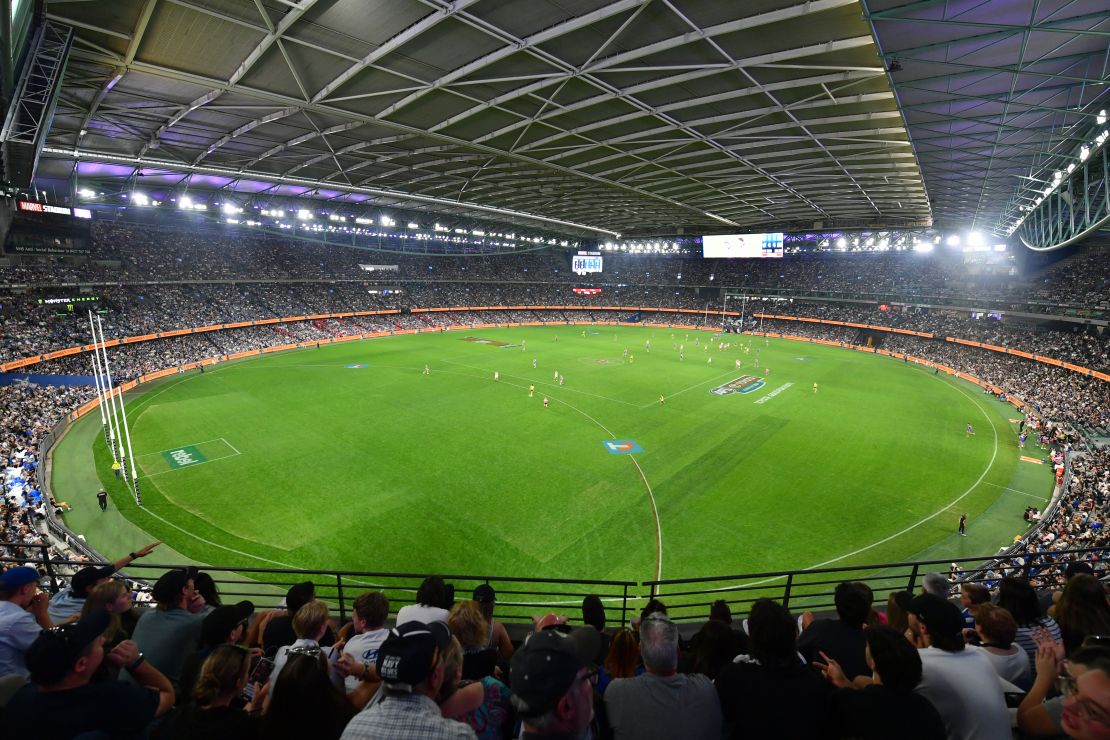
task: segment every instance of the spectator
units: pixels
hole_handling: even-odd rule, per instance
[[[975,629],[976,613],[979,606],[990,601],[990,592],[987,587],[979,583],[965,582],[960,585],[960,602],[962,609],[961,615],[964,620],[965,629]]]
[[[195,580],[195,587],[199,594],[204,598],[206,606],[206,612],[221,606],[222,602],[219,593],[218,588],[212,576],[206,572],[202,571],[197,573]]]
[[[155,717],[162,716],[173,707],[174,693],[169,681],[137,652],[134,644],[122,645],[106,656],[103,647],[103,633],[109,627],[110,617],[102,610],[78,621],[43,631],[26,652],[26,660],[32,682],[19,690],[5,708],[5,729],[12,737],[42,740],[70,740],[85,733],[103,733],[97,737],[141,737]],[[126,667],[137,685],[113,681],[90,684],[90,679],[104,659]]]
[[[1103,585],[1095,576],[1081,573],[1073,576],[1068,580],[1061,596],[1055,607],[1055,620],[1059,626],[1066,653],[1069,655],[1079,648],[1085,638],[1090,635],[1110,635],[1110,608]]]
[[[291,645],[296,641],[297,636],[293,628],[293,618],[303,605],[315,601],[315,587],[312,582],[306,581],[294,585],[288,590],[285,600],[286,612],[269,612],[258,620],[257,630],[252,628],[252,632],[261,632],[261,644],[267,656],[274,656],[280,647]],[[327,646],[334,645],[335,640],[329,629],[321,640],[321,644]]]
[[[340,658],[340,671],[347,674],[345,678],[345,689],[349,694],[359,687],[360,681],[378,681],[375,667],[378,650],[389,634],[389,630],[384,627],[389,611],[389,601],[381,592],[368,592],[359,596],[354,602],[351,625],[356,634],[345,640]]]
[[[214,647],[203,661],[196,684],[191,693],[192,703],[187,703],[173,715],[163,730],[157,733],[158,740],[192,740],[197,737],[209,740],[260,740],[260,718],[253,714],[254,705],[250,701],[241,708],[234,706],[240,698],[247,683],[251,663],[249,652],[232,643]]]
[[[841,582],[835,589],[834,600],[838,619],[816,619],[803,631],[797,642],[798,650],[807,661],[813,662],[823,653],[836,660],[850,681],[860,675],[871,675],[864,656],[865,650],[864,627],[871,610],[871,591],[858,582]]]
[[[759,599],[753,604],[748,618],[749,652],[723,668],[716,682],[727,730],[726,738],[818,738],[827,734],[830,722],[831,687],[817,672],[804,662],[796,650],[797,620],[780,604],[768,599]]]
[[[462,676],[464,654],[459,640],[453,637],[445,655],[445,680],[436,701],[440,705],[443,716],[463,722],[472,728],[480,740],[500,740],[511,736],[512,722],[511,694],[507,686],[491,676],[486,676],[478,681],[465,680]]]
[[[1017,623],[1006,609],[989,603],[985,603],[978,606],[976,613],[975,628],[980,641],[981,648],[990,660],[997,674],[1022,689],[1027,690],[1033,681],[1026,653],[1020,646],[1013,644],[1017,631]]]
[[[443,621],[434,621],[430,623],[408,622],[394,628],[379,650],[377,658],[377,671],[383,682],[380,701],[371,704],[351,720],[342,736],[344,740],[438,740],[442,738],[475,738],[475,733],[468,725],[443,717],[435,700],[445,679],[445,654],[451,643],[450,631]]]
[[[630,678],[643,673],[639,643],[635,632],[628,628],[621,628],[611,637],[609,649],[603,665],[600,667],[597,685],[597,692],[603,696],[611,680],[618,678]]]
[[[560,740],[566,738],[582,738],[589,728],[593,712],[593,680],[595,669],[590,662],[597,653],[599,639],[597,630],[585,627],[566,633],[555,630],[545,630],[534,633],[513,656],[511,670],[512,704],[522,721],[521,740]]]
[[[404,606],[397,613],[397,624],[403,624],[413,621],[428,623],[435,621],[447,622],[448,616],[448,611],[452,605],[453,600],[448,587],[439,576],[431,576],[424,579],[417,591],[415,604]]]
[[[897,591],[889,594],[887,604],[887,625],[903,634],[909,629],[908,609],[913,597],[912,593],[908,591]]]
[[[597,630],[601,641],[598,654],[594,661],[595,665],[600,665],[604,660],[608,652],[609,642],[609,635],[605,632],[606,616],[603,603],[597,595],[590,594],[583,598],[582,613],[583,624],[590,626]]]
[[[47,611],[49,602],[48,595],[39,591],[39,574],[34,568],[22,566],[8,569],[0,577],[0,677],[14,674],[26,677],[28,673],[24,660],[24,654],[40,634],[41,630],[52,627]]]
[[[720,621],[731,626],[732,622],[732,614],[727,602],[721,598],[712,603],[709,618],[710,621]]]
[[[962,633],[962,620],[958,607],[928,592],[915,597],[910,607],[910,628],[916,638],[923,667],[923,676],[917,690],[934,705],[940,714],[949,737],[985,740],[1011,740],[1009,715],[999,680],[990,661],[980,650],[967,650]]]
[[[871,677],[856,683],[850,680],[834,659],[828,657],[822,666],[826,677],[837,688],[832,697],[834,727],[838,737],[849,737],[864,740],[883,740],[895,736],[902,740],[943,740],[947,737],[944,725],[935,707],[915,691],[922,678],[922,662],[918,651],[896,630],[883,626],[869,628],[865,634],[865,656]]]
[[[491,642],[497,647],[500,667],[503,661],[508,661],[512,656],[514,649],[504,624],[494,619],[493,616],[496,600],[495,590],[488,584],[481,584],[474,589],[473,600],[477,602],[484,618],[491,626],[492,631]],[[502,667],[508,666],[506,662]]]
[[[71,580],[70,585],[58,592],[50,601],[49,614],[53,622],[58,623],[81,614],[85,600],[94,587],[110,578],[113,574],[140,558],[144,557],[154,550],[161,542],[156,541],[119,559],[110,565],[99,567],[90,566],[78,570]]]
[[[747,652],[747,643],[743,634],[731,629],[726,622],[711,619],[705,623],[690,641],[689,655],[684,657],[682,673],[701,673],[714,681],[723,667],[731,663],[736,656]]]
[[[679,651],[678,626],[663,614],[656,613],[644,620],[640,627],[640,648],[646,673],[633,678],[614,679],[607,688],[604,699],[608,720],[617,740],[628,738],[720,738],[722,726],[720,702],[711,680],[703,674],[677,674]]]
[[[206,615],[202,623],[198,649],[187,657],[182,669],[178,687],[178,694],[182,697],[191,697],[200,670],[208,656],[218,647],[224,645],[238,646],[245,638],[249,620],[255,609],[252,602],[244,600],[234,605],[217,607]]]
[[[922,585],[922,593],[929,593],[947,600],[950,586],[948,579],[943,574],[934,572],[925,574]]]
[[[1082,701],[1085,697],[1077,697],[1077,683],[1088,671],[1099,670],[1105,675],[1110,669],[1110,648],[1099,645],[1081,647],[1064,663],[1062,643],[1042,639],[1038,647],[1036,676],[1032,687],[1023,699],[1017,711],[1016,725],[1024,737],[1058,737],[1066,732],[1070,737],[1093,738],[1106,738],[1106,728],[1110,727],[1110,702],[1096,700],[1093,706]],[[1063,695],[1046,700],[1047,696],[1062,682]],[[1065,708],[1069,703],[1072,711],[1065,726]]]
[[[477,602],[472,600],[464,600],[456,603],[450,610],[447,622],[453,634],[458,640],[463,651],[462,678],[470,680],[479,680],[484,677],[494,675],[497,658],[497,649],[492,644],[492,631],[482,614]]]
[[[338,688],[344,688],[344,681],[338,670],[339,651],[333,646],[321,646],[320,641],[328,627],[329,609],[322,601],[312,601],[298,609],[293,619],[293,628],[297,638],[292,645],[279,648],[274,659],[274,666],[270,676],[270,699],[276,694],[276,684],[291,651],[301,654],[319,654],[328,668],[329,677]]]
[[[171,570],[162,575],[154,585],[152,593],[157,606],[143,614],[134,628],[133,638],[150,663],[175,684],[179,679],[186,657],[197,648],[204,618],[200,611],[204,605],[203,598],[196,592],[193,580],[197,569],[191,567]]]
[[[284,670],[272,685],[273,690],[267,697],[267,706],[263,718],[261,735],[268,740],[335,740],[343,735],[353,712],[343,692],[329,677],[329,668],[323,655],[318,651],[295,649],[289,652]]]
[[[1043,614],[1036,592],[1028,581],[1020,578],[1006,577],[999,581],[997,605],[1009,611],[1019,626],[1014,641],[1026,651],[1030,666],[1030,672],[1034,672],[1037,647],[1034,634],[1038,628],[1045,629],[1053,640],[1061,640],[1060,628],[1053,619]]]

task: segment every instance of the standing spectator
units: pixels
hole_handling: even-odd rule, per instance
[[[614,679],[607,688],[604,699],[608,719],[617,740],[636,738],[720,738],[722,726],[720,702],[711,680],[702,674],[677,674],[678,654],[678,627],[665,614],[655,614],[642,621],[640,628],[640,647],[645,669],[645,674],[634,678]]]
[[[174,693],[169,681],[137,652],[133,644],[120,646],[106,657],[103,647],[103,634],[110,622],[108,615],[102,610],[78,621],[43,631],[26,652],[26,659],[32,682],[19,690],[5,708],[5,731],[15,738],[35,738],[39,740],[71,740],[86,733],[96,737],[142,737],[153,719],[168,712],[173,707]],[[128,670],[137,685],[113,681],[90,683],[90,678],[106,659]]]
[[[910,628],[916,638],[923,667],[923,676],[917,690],[934,705],[940,714],[949,737],[983,740],[1011,740],[1010,721],[1000,681],[989,659],[979,650],[966,648],[962,632],[962,619],[957,606],[929,593],[916,596],[910,607]]]
[[[47,613],[48,595],[40,592],[38,584],[39,576],[35,569],[22,566],[8,569],[0,577],[0,676],[15,675],[28,676],[28,671],[24,661],[24,653],[38,637],[42,629],[50,628],[52,624]]]
[[[749,653],[723,668],[717,680],[717,689],[728,732],[726,738],[818,738],[827,734],[830,721],[831,686],[813,669],[802,661],[796,649],[797,621],[782,605],[769,599],[759,599],[752,606],[748,619]]]
[[[450,632],[445,622],[435,621],[430,623],[408,622],[393,629],[378,651],[377,671],[383,682],[381,700],[373,703],[351,720],[342,735],[343,740],[452,740],[458,738],[475,738],[474,730],[463,723],[444,718],[434,700],[439,693],[445,678],[445,654],[451,642]]]
[[[143,615],[135,626],[133,638],[145,655],[147,660],[175,684],[179,679],[186,657],[197,648],[204,618],[200,611],[204,605],[203,599],[194,588],[195,567],[172,569],[162,575],[154,585],[152,593],[157,606]]]
[[[232,706],[241,695],[246,685],[250,668],[250,653],[233,644],[223,644],[212,650],[204,660],[195,686],[190,695],[192,702],[181,701],[182,707],[171,719],[165,729],[157,733],[158,740],[192,740],[197,737],[209,740],[255,740],[260,738],[260,718],[252,715],[253,705],[248,702],[242,709]]]
[[[870,589],[857,582],[841,582],[835,589],[834,600],[838,619],[816,619],[803,631],[797,642],[798,650],[807,661],[814,662],[822,653],[836,660],[850,681],[860,675],[871,675],[865,657],[864,625],[871,611],[872,596]]]
[[[429,576],[422,582],[417,591],[416,598],[416,603],[402,607],[397,613],[397,624],[405,624],[412,621],[427,623],[435,621],[447,622],[449,610],[452,605],[453,598],[450,589],[440,576]]]
[[[589,729],[593,712],[593,680],[595,670],[590,662],[596,654],[599,639],[595,629],[582,628],[566,633],[551,629],[535,632],[513,656],[511,670],[512,704],[523,722],[522,740],[558,740],[582,738]]]
[[[1095,576],[1087,574],[1076,574],[1069,579],[1054,610],[1056,622],[1059,626],[1066,653],[1069,655],[1079,648],[1085,638],[1090,635],[1110,635],[1110,608],[1103,585]]]
[[[935,707],[915,690],[922,678],[922,663],[918,650],[899,632],[886,626],[870,627],[865,634],[866,643],[865,654],[871,675],[870,680],[851,681],[834,659],[828,658],[824,668],[825,676],[837,689],[833,695],[833,724],[837,737],[849,737],[864,740],[885,740],[895,735],[901,740],[943,740],[947,737],[944,725]]]

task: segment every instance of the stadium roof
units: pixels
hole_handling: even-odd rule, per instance
[[[1062,139],[1080,107],[1102,92],[1108,24],[1103,0],[993,0],[986,2],[897,2],[845,0],[351,0],[51,0],[47,17],[76,29],[76,40],[39,177],[56,180],[119,180],[126,190],[141,167],[147,184],[394,204],[527,223],[526,214],[557,220],[562,230],[604,237],[604,232],[669,234],[742,229],[925,225],[935,218],[945,225],[991,227],[1044,150]],[[887,73],[889,55],[896,54],[903,71]]]

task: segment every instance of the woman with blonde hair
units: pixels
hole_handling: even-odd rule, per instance
[[[496,675],[497,649],[491,645],[491,631],[489,623],[483,614],[478,603],[473,600],[464,600],[456,603],[449,612],[448,623],[453,635],[458,639],[463,653],[462,678],[472,680],[479,680],[487,676]]]
[[[104,649],[106,654],[123,642],[128,641],[137,620],[132,611],[132,593],[126,582],[114,579],[102,582],[89,592],[81,611],[81,619],[99,610],[105,610],[110,616],[109,625],[104,634]],[[121,669],[108,661],[103,661],[93,677],[93,681],[117,680]]]
[[[250,652],[235,645],[220,645],[213,650],[203,664],[192,695],[193,703],[177,712],[164,731],[158,735],[161,740],[185,740],[202,737],[206,740],[233,740],[239,738],[250,740],[260,737],[260,720],[251,714],[253,707],[251,702],[239,709],[235,704],[246,685],[250,666]]]

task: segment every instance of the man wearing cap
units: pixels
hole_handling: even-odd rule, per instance
[[[523,722],[523,740],[556,739],[575,739],[585,737],[593,718],[594,684],[596,669],[591,665],[600,644],[599,633],[591,627],[583,627],[567,633],[552,629],[535,632],[514,654],[511,663],[512,704]]]
[[[247,623],[254,611],[254,606],[252,602],[244,600],[236,604],[217,607],[204,617],[201,627],[200,647],[186,658],[180,675],[177,694],[187,701],[190,697],[201,667],[208,656],[217,646],[224,644],[238,645],[243,642],[246,633]]]
[[[16,674],[26,677],[28,673],[24,660],[24,653],[38,636],[41,630],[52,626],[47,610],[48,595],[39,591],[39,574],[34,568],[23,566],[8,569],[0,577],[0,676]]]
[[[79,621],[43,631],[26,652],[26,660],[32,682],[19,690],[5,707],[5,736],[51,740],[62,740],[93,733],[98,737],[124,738],[143,737],[151,721],[173,707],[174,693],[168,680],[144,659],[132,643],[124,642],[105,655],[103,634],[111,622],[108,612],[100,610]],[[128,670],[137,685],[114,681],[90,683],[90,678],[105,660]]]
[[[119,559],[110,565],[99,567],[91,566],[80,569],[72,578],[69,586],[61,590],[51,599],[48,612],[54,623],[59,623],[79,615],[83,609],[88,593],[100,583],[110,578],[113,574],[140,558],[149,554],[161,543],[156,541]]]
[[[354,717],[344,731],[341,740],[451,740],[476,738],[474,731],[466,724],[443,717],[434,699],[445,679],[444,652],[452,640],[447,624],[438,621],[433,623],[407,622],[393,629],[378,651],[376,666],[383,683],[382,699]]]
[[[962,633],[963,621],[957,606],[932,594],[917,595],[910,604],[909,613],[910,630],[915,636],[923,666],[922,679],[916,690],[933,704],[940,714],[949,738],[974,738],[978,740],[1011,740],[1010,720],[1001,683],[990,661],[979,648],[966,647]]]
[[[198,613],[204,606],[204,600],[195,589],[194,580],[197,571],[195,567],[173,569],[163,574],[154,585],[152,594],[157,607],[144,614],[138,621],[133,633],[133,639],[151,663],[176,685],[186,657],[197,648],[205,615]]]
[[[643,620],[640,629],[640,648],[646,672],[634,678],[614,679],[607,688],[604,697],[609,722],[617,740],[648,738],[721,738],[723,719],[718,694],[712,681],[704,674],[677,674],[678,650],[678,627],[664,613],[656,613]]]

